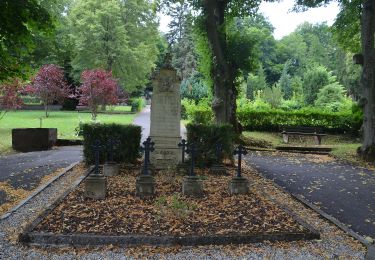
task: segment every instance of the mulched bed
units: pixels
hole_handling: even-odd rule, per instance
[[[135,180],[140,170],[129,170],[123,169],[120,176],[107,177],[107,197],[103,200],[85,199],[83,195],[84,187],[83,183],[74,191],[67,196],[34,230],[38,232],[50,232],[60,234],[85,233],[109,235],[123,235],[136,234],[160,236],[167,235],[177,236],[196,235],[240,235],[251,234],[308,232],[308,230],[297,222],[278,206],[257,192],[252,192],[246,195],[231,196],[228,192],[228,184],[235,171],[234,167],[229,167],[230,176],[215,176],[209,175],[207,170],[198,170],[197,174],[202,176],[206,193],[203,198],[194,198],[186,197],[181,194],[181,185],[183,177],[166,172],[158,172],[155,177],[156,181],[156,197],[144,200],[135,197]],[[250,179],[254,175],[247,169],[244,174]]]

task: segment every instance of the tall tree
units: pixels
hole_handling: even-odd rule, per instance
[[[292,87],[291,77],[288,72],[290,64],[291,63],[289,59],[284,65],[283,71],[282,74],[278,83],[280,86],[283,93],[284,100],[285,99],[289,99],[291,98],[293,94]]]
[[[29,68],[29,64],[27,60],[24,60],[24,56],[26,55],[34,48],[33,35],[39,31],[49,31],[53,26],[53,20],[47,9],[40,4],[40,1],[34,0],[2,0],[0,3],[0,82],[14,76],[25,76],[26,72]]]
[[[150,4],[146,1],[142,0],[131,0],[127,1],[117,0],[102,1],[98,0],[80,0],[75,2],[69,14],[72,27],[72,35],[75,47],[72,63],[75,78],[79,78],[82,71],[86,69],[102,68],[106,70],[113,71],[114,76],[119,78],[119,83],[124,86],[126,90],[131,91],[145,84],[148,80],[148,76],[156,60],[157,56],[157,25],[155,14],[152,12]]]
[[[341,10],[338,16],[339,19],[336,22],[337,33],[343,37],[341,43],[349,49],[361,49],[361,54],[355,56],[357,63],[362,65],[362,74],[361,78],[362,94],[362,98],[360,103],[363,107],[364,114],[363,127],[363,141],[359,152],[366,160],[375,161],[375,1],[371,0],[356,0],[352,1],[340,0],[339,2]],[[315,7],[330,2],[330,0],[296,0],[297,6],[310,7]]]

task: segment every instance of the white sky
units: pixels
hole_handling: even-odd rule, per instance
[[[313,24],[317,23],[326,22],[331,26],[339,10],[338,6],[336,2],[331,2],[328,6],[324,7],[316,8],[308,10],[308,11],[299,13],[289,12],[293,6],[294,0],[283,0],[279,3],[276,2],[272,3],[263,2],[260,6],[260,11],[263,15],[267,17],[271,23],[275,28],[274,32],[274,36],[276,39],[280,39],[294,31],[296,27],[306,21]],[[160,29],[163,33],[168,31],[168,25],[170,18],[165,16],[161,16],[160,23]]]

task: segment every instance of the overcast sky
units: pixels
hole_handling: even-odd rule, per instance
[[[314,24],[315,23],[325,22],[326,21],[328,25],[332,25],[337,14],[339,10],[337,3],[333,2],[325,7],[315,8],[308,11],[299,13],[289,12],[289,11],[293,6],[294,0],[283,0],[279,3],[269,3],[263,2],[260,6],[260,12],[264,14],[269,20],[275,28],[274,32],[274,36],[277,40],[293,32],[298,25],[306,21]],[[162,16],[160,22],[160,27],[161,31],[166,32],[168,31],[168,24],[170,20],[169,17]]]

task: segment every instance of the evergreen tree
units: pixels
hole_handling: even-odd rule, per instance
[[[283,93],[283,97],[287,100],[291,98],[293,94],[292,88],[292,84],[291,77],[288,72],[289,67],[291,63],[289,59],[284,65],[283,71],[278,83],[279,83],[280,86]]]

